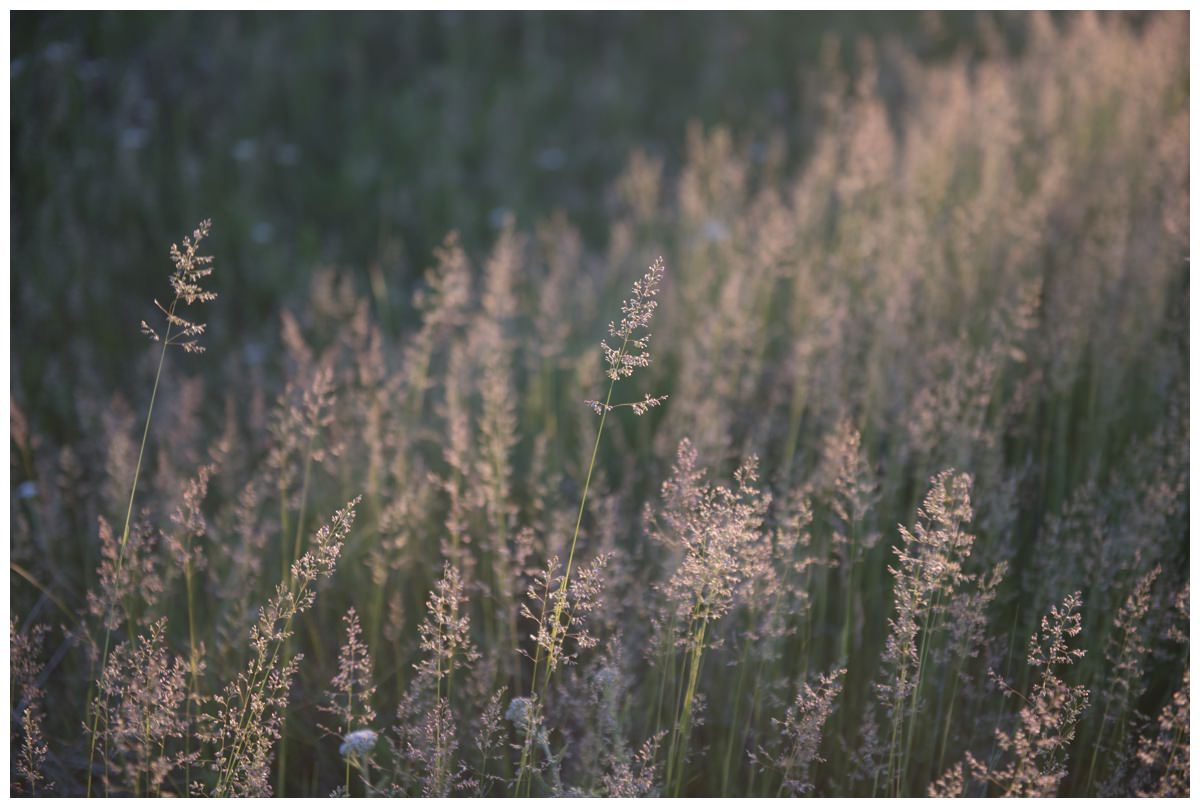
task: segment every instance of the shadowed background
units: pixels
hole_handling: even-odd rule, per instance
[[[226,14],[200,13],[12,14],[12,225],[14,386],[35,417],[54,433],[74,428],[71,400],[84,372],[129,381],[127,351],[152,298],[163,294],[165,251],[160,249],[202,218],[212,218],[223,270],[214,280],[223,305],[212,313],[210,347],[256,339],[275,330],[275,314],[308,290],[313,268],[331,264],[358,276],[390,333],[401,330],[411,289],[444,234],[455,228],[471,251],[485,249],[509,211],[521,228],[563,210],[592,246],[606,238],[614,183],[635,146],[664,159],[667,177],[676,175],[684,160],[684,130],[688,121],[729,125],[765,146],[771,134],[786,138],[788,164],[800,162],[822,118],[813,72],[824,53],[854,74],[856,44],[892,42],[929,61],[982,50],[981,21],[1020,48],[1025,26],[1019,15],[813,14]],[[889,103],[903,105],[898,87],[890,87]]]

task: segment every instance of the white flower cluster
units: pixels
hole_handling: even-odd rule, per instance
[[[371,729],[360,729],[347,733],[343,738],[343,742],[339,748],[339,753],[344,756],[352,754],[364,754],[374,748],[378,738],[378,733]]]

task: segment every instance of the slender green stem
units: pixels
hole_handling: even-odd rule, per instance
[[[612,378],[606,395],[586,476],[564,574],[559,591],[565,593],[568,587],[575,551],[588,496],[591,481],[594,471],[599,448],[606,421],[607,415],[611,408],[611,401],[617,379]],[[616,368],[620,366],[628,345],[628,335],[623,341],[615,361]],[[555,618],[552,623],[552,630],[557,633],[562,600],[556,605]]]
[[[569,551],[564,574],[561,585],[561,590],[566,591],[573,565],[573,559],[589,492],[590,484],[594,471],[599,448],[606,421],[608,406],[612,396],[615,380],[610,385],[605,402],[605,408],[601,415],[585,481]],[[553,623],[557,627],[557,620]]]
[[[63,600],[42,583],[27,570],[14,561],[10,561],[10,570],[18,575],[40,592],[48,599],[62,612],[65,617],[74,622],[78,622],[78,616],[67,607]]]
[[[563,607],[573,565],[573,560],[584,514],[592,477],[595,469],[598,452],[617,379],[613,378],[610,383],[600,415],[600,419],[590,459],[565,567],[551,620],[550,637],[551,645],[559,641],[560,632],[564,630],[561,623]],[[522,768],[518,775],[518,793],[522,778],[526,771],[528,763],[531,727],[527,727],[525,743],[522,754]],[[537,666],[540,655],[540,643],[535,655],[535,666],[531,688],[531,697],[536,697],[537,687]],[[548,658],[545,670],[542,691],[547,692],[554,667]],[[625,337],[614,364],[619,367],[628,345],[628,337]]]
[[[227,789],[231,786],[237,760],[244,749],[249,722],[252,716],[251,708],[255,692],[264,686],[269,676],[285,647],[284,640],[280,639],[276,643],[268,663],[258,671],[254,671],[242,702],[234,743],[230,753],[228,768],[220,773],[215,796],[224,796]],[[282,638],[290,636],[292,623],[295,616],[294,610],[287,618],[281,632]],[[288,582],[289,602],[295,603],[298,592],[293,588],[294,580]],[[263,679],[258,679],[260,672]]]
[[[1106,703],[1106,707],[1101,719],[1095,740],[1092,746],[1092,752],[1084,794],[1088,794],[1091,790],[1098,758],[1099,751],[1104,739],[1104,731],[1108,720],[1110,705]]]
[[[191,780],[190,774],[191,764],[190,748],[191,740],[191,713],[193,698],[198,691],[198,661],[195,626],[193,572],[191,563],[190,540],[189,536],[185,569],[185,581],[187,600],[187,614],[189,637],[189,690],[185,712],[186,729],[185,734],[185,796]]]
[[[667,767],[665,783],[668,788],[673,785],[679,739],[679,727],[681,719],[685,684],[683,679],[678,679],[675,683],[675,693],[673,701],[674,712],[672,717],[671,738],[667,756]],[[685,666],[690,657],[690,647],[688,653],[685,657]],[[674,678],[674,666],[672,666],[672,673]],[[689,633],[692,628],[689,624]]]
[[[940,597],[940,591],[927,609],[921,636],[917,670],[913,682],[913,693],[909,711],[911,716],[905,740],[903,764],[899,771],[899,789],[895,796],[901,796],[907,780],[907,775],[911,762],[912,747],[913,743],[920,696],[924,678],[923,674],[931,640],[931,625],[939,605]]]
[[[734,692],[730,724],[722,770],[721,783],[721,796],[728,796],[727,791],[734,750],[744,736],[739,733],[737,725],[740,714],[740,708],[749,666],[748,660],[749,642],[744,642],[737,667],[738,671],[737,682]]]
[[[305,459],[302,477],[301,493],[291,559],[292,564],[300,558],[303,540],[303,530],[306,517],[307,497],[311,475],[311,471],[315,434],[309,437],[305,453]],[[281,717],[276,794],[283,798],[286,785],[285,775],[288,744],[286,727],[287,721],[286,707]],[[284,656],[290,655],[290,637],[284,648]],[[291,563],[287,567],[287,574],[291,575]]]
[[[841,664],[845,664],[849,658],[850,650],[850,638],[853,621],[853,607],[855,558],[857,550],[857,538],[858,530],[857,523],[853,523],[850,528],[851,540],[847,557],[847,567],[844,624],[841,641]]]
[[[698,681],[707,625],[707,616],[701,618],[699,626],[693,638],[687,686],[682,706],[682,718],[677,725],[676,762],[674,769],[674,797],[680,796],[684,782],[684,773],[690,737],[692,712]]]
[[[673,635],[675,616],[672,612],[665,632],[662,636],[662,647],[660,653],[660,663],[658,667],[659,677],[659,684],[654,709],[651,716],[653,727],[648,729],[647,734],[648,736],[659,730],[661,726],[662,709],[665,698],[666,686],[667,681],[675,679],[674,666],[675,656],[671,651],[669,639]]]
[[[132,513],[145,450],[148,440],[154,406],[170,341],[172,322],[179,297],[177,295],[170,305],[154,382],[149,403],[129,497],[119,548],[116,570],[118,579],[122,569],[125,550],[130,532]],[[92,791],[93,771],[99,715],[96,711],[93,716],[87,778],[87,796],[91,797]],[[99,671],[101,677],[106,666],[111,638],[111,629],[106,629]]]
[[[531,762],[532,750],[532,720],[526,726],[517,780],[514,789],[514,795],[520,796],[523,783],[531,788],[531,783],[525,783],[528,773],[528,767]],[[536,703],[539,666],[541,661],[542,645],[539,641],[535,648],[534,663],[530,687],[531,702]],[[542,599],[539,621],[539,625],[544,625],[546,614],[546,607],[549,601],[549,592],[550,580],[547,576],[545,593]]]
[[[964,667],[965,655],[960,657],[952,680],[950,696],[947,703],[947,710],[943,728],[942,738],[939,751],[937,769],[932,773],[936,779],[944,770],[944,759],[950,731],[954,709],[959,687],[959,682]]]
[[[353,729],[352,723],[353,709],[353,679],[347,691],[347,717],[346,730],[343,737],[348,736]],[[354,752],[348,749],[345,758],[345,796],[350,798],[350,759]],[[353,646],[351,649],[351,662],[350,669],[355,670]]]
[[[896,754],[898,743],[898,738],[903,722],[902,705],[904,700],[900,696],[906,684],[907,676],[907,670],[901,667],[899,683],[897,690],[897,696],[892,705],[892,729],[889,742],[888,761],[888,775],[887,790],[891,793],[895,777]],[[878,771],[876,775],[872,790],[872,796],[878,796]]]
[[[295,562],[301,555],[303,536],[303,531],[306,514],[307,497],[310,479],[313,450],[315,436],[311,436],[306,448],[300,500],[297,518],[296,530],[294,531],[293,552],[291,558],[291,563]],[[290,563],[288,569],[290,575]]]

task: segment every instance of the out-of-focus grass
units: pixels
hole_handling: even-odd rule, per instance
[[[16,14],[12,15],[12,217],[14,386],[31,413],[52,432],[70,434],[82,367],[106,380],[131,379],[126,351],[148,299],[161,290],[160,262],[148,262],[145,246],[173,239],[182,222],[215,219],[224,270],[218,281],[224,304],[214,316],[212,347],[251,342],[276,325],[273,313],[307,290],[311,271],[324,263],[348,267],[372,288],[384,328],[399,327],[411,284],[446,231],[457,228],[468,246],[483,247],[507,211],[522,225],[562,209],[590,240],[604,239],[610,186],[635,146],[664,158],[669,173],[682,163],[686,122],[729,123],[740,133],[786,135],[789,161],[799,160],[819,119],[814,89],[803,77],[837,41],[841,60],[852,70],[856,40],[897,38],[926,59],[980,46],[976,15],[720,14]]]

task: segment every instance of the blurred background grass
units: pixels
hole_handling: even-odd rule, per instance
[[[612,184],[635,147],[664,160],[668,178],[683,164],[687,122],[730,125],[736,135],[762,139],[782,134],[789,165],[801,161],[821,118],[811,71],[836,42],[842,67],[853,74],[856,42],[898,38],[924,61],[984,47],[983,23],[1019,48],[1024,22],[1015,16],[817,13],[773,14],[508,14],[14,13],[11,26],[13,343],[14,387],[38,428],[71,440],[81,371],[112,383],[137,379],[128,353],[154,297],[164,295],[167,258],[155,252],[207,216],[215,220],[213,250],[221,258],[215,283],[223,302],[211,315],[209,347],[216,350],[276,331],[277,311],[308,292],[312,271],[331,264],[360,277],[386,331],[402,330],[411,287],[445,233],[456,228],[475,255],[484,250],[509,212],[521,228],[563,210],[592,246],[607,239]]]

